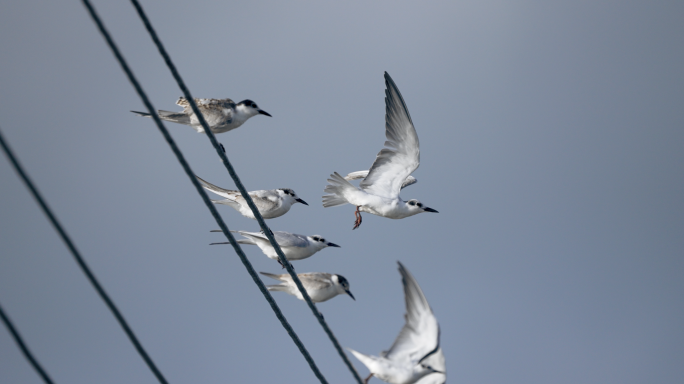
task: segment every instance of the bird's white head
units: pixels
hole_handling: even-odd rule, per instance
[[[236,112],[238,116],[238,121],[240,116],[244,116],[244,120],[249,118],[258,114],[262,114],[271,117],[271,115],[265,111],[260,109],[254,101],[246,99],[236,104]]]
[[[303,199],[299,198],[293,190],[288,188],[282,188],[277,190],[280,197],[284,199],[283,200],[291,205],[297,202],[301,203],[305,205],[309,205]]]
[[[339,245],[329,242],[325,239],[322,237],[318,235],[314,235],[306,237],[313,246],[318,248],[319,250],[328,247],[340,247]]]
[[[341,275],[333,274],[332,276],[332,280],[335,285],[337,288],[340,294],[344,294],[344,293],[348,294],[351,298],[355,300],[355,299],[351,292],[350,291],[350,286],[348,280],[342,276]]]
[[[405,202],[405,207],[408,211],[410,216],[420,213],[425,212],[429,212],[438,213],[438,211],[434,209],[427,207],[419,201],[415,199],[412,199]]]

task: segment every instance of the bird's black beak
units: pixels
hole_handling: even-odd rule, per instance
[[[258,112],[260,114],[267,115],[265,116],[273,117],[270,114],[263,110],[259,109]]]
[[[355,298],[349,290],[346,290],[346,292],[354,301],[355,299]]]
[[[297,198],[296,201],[303,204],[308,206],[309,204],[305,202],[305,201],[300,198]]]
[[[428,207],[426,207],[424,208],[423,208],[425,212],[427,212],[440,213],[436,210]]]
[[[329,246],[330,247],[341,247],[338,245],[330,242],[326,244]]]

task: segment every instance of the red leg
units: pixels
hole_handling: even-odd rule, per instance
[[[364,380],[364,384],[367,384],[370,379],[373,375],[373,373],[372,373]]]
[[[355,224],[353,228],[354,229],[358,228],[361,225],[362,221],[361,213],[359,210],[360,207],[358,205],[355,212],[355,217],[356,219]]]

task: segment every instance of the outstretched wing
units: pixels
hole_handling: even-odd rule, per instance
[[[386,71],[385,73],[386,91],[386,138],[385,147],[378,154],[367,176],[360,184],[361,188],[372,194],[384,197],[393,198],[398,196],[404,181],[419,165],[419,140],[405,103],[396,85]]]
[[[410,273],[402,264],[398,262],[404,290],[406,306],[405,324],[391,348],[383,355],[387,358],[396,361],[402,361],[414,365],[435,354],[439,349],[439,325],[419,285]]]
[[[352,172],[348,174],[344,177],[344,179],[349,181],[353,180],[362,179],[366,178],[369,173],[368,169],[363,171],[360,171]],[[409,175],[404,181],[401,186],[401,189],[405,189],[404,188],[413,184],[417,183],[417,179],[414,177]]]

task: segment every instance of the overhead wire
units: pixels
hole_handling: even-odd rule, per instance
[[[110,310],[136,349],[160,383],[164,384],[168,384],[166,379],[154,363],[119,310],[106,292],[90,269],[66,231],[63,227],[21,165],[6,141],[0,130],[0,144],[15,170],[31,193],[73,256],[79,266],[91,284]]]
[[[239,245],[200,184],[191,168],[185,159],[182,153],[158,116],[155,109],[133,73],[89,0],[82,0],[90,15],[117,60],[141,99],[154,121],[196,189],[219,226],[227,238],[250,275],[270,305],[276,316],[291,337],[317,378],[323,384],[327,384],[327,381],[318,368],[307,350],[282,313],[277,304],[259,277]],[[197,108],[193,101],[192,97],[188,97],[194,110],[210,136],[219,154],[223,153],[217,145],[215,139],[208,128],[201,113],[198,113]],[[254,211],[256,207],[247,194],[248,202]],[[240,182],[241,193],[246,191]],[[282,251],[278,248],[283,261]],[[270,235],[270,230],[266,230],[267,235]],[[263,220],[259,214],[260,220],[263,224]]]
[[[15,342],[21,350],[25,357],[27,359],[34,369],[41,377],[46,384],[52,384],[54,383],[50,377],[37,360],[33,355],[9,317],[5,312],[1,304],[0,307],[0,317],[5,325],[12,336]]]
[[[226,154],[220,146],[202,114],[199,110],[189,90],[185,84],[158,36],[142,7],[137,0],[131,1],[149,34],[189,104],[212,145],[216,151],[241,194],[252,211],[263,232],[276,252],[281,263],[285,267],[314,315],[326,333],[344,362],[358,383],[362,384],[363,381],[324,319],[312,301],[292,267],[286,258],[268,226],[261,215],[228,159]],[[234,243],[233,235],[224,230],[225,235],[229,238],[230,244]],[[159,120],[155,110],[149,109],[150,114]],[[237,252],[238,246],[233,245]]]

